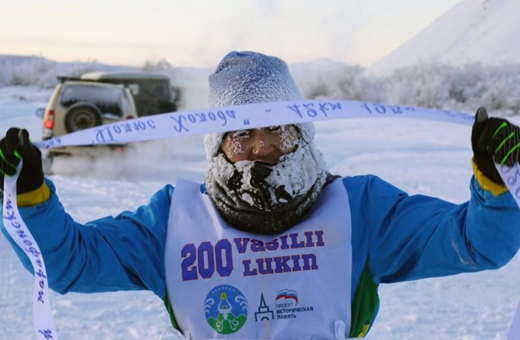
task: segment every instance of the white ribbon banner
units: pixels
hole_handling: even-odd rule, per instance
[[[519,304],[516,311],[515,316],[512,323],[507,340],[519,340],[520,338],[520,304]]]
[[[18,210],[16,197],[17,193],[16,182],[24,161],[22,159],[18,166],[17,173],[11,177],[5,176],[4,185],[3,218],[4,225],[10,236],[16,243],[27,255],[30,260],[33,267],[35,280],[34,282],[33,303],[33,324],[37,335],[37,339],[53,340],[58,339],[57,333],[53,321],[50,303],[46,269],[43,257],[37,244],[29,230],[20,215]]]
[[[190,135],[223,132],[264,127],[269,126],[351,118],[378,117],[405,117],[461,124],[471,126],[474,122],[474,116],[463,113],[404,106],[390,105],[372,102],[333,100],[303,100],[285,102],[252,104],[219,108],[167,113],[118,122],[76,132],[44,141],[32,143],[37,147],[45,149],[69,146],[115,144],[123,144],[131,142],[180,137]],[[9,215],[4,215],[4,223],[10,234],[24,250],[25,241],[30,242],[34,252],[27,250],[30,258],[40,262],[32,262],[36,272],[46,273],[40,251],[20,217],[16,215],[18,225],[24,225],[23,234],[30,238],[22,239],[14,225],[10,224]],[[520,167],[517,163],[514,167],[497,166],[497,170],[520,208]],[[35,318],[34,323],[39,339],[57,339],[47,301],[45,310],[34,314]],[[4,213],[17,211],[15,198],[16,194],[16,177],[6,177],[4,208]],[[41,287],[47,288],[47,280],[36,275],[36,291],[35,296],[39,297],[40,289],[46,297],[48,295]],[[520,339],[520,329],[516,335],[507,339]],[[34,305],[41,302],[36,298]],[[520,324],[520,314],[516,319]],[[11,203],[6,209],[6,202]]]
[[[385,117],[389,116],[418,118],[472,125],[474,120],[473,116],[461,113],[409,107],[387,105],[376,103],[350,101],[320,100],[252,104],[239,106],[181,112],[174,112],[151,116],[99,126],[88,130],[83,130],[42,142],[33,143],[38,147],[45,148],[52,148],[64,146],[115,144],[121,144],[129,142],[178,137],[189,135],[223,132],[277,125],[291,124],[327,120],[367,117]]]

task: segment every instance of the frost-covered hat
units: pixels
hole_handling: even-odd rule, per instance
[[[280,102],[303,99],[293,79],[285,62],[279,58],[255,52],[246,51],[238,52],[234,51],[227,54],[218,65],[216,71],[209,76],[209,97],[208,104],[209,108],[268,102]],[[210,160],[217,155],[224,133],[205,134],[204,140],[207,159]],[[312,123],[296,124],[304,140],[309,142],[314,138],[315,130]]]

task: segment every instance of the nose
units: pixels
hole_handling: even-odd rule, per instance
[[[274,147],[272,139],[269,133],[268,133],[263,129],[259,129],[254,131],[253,135],[253,139],[252,153],[255,159],[270,161],[269,157],[273,152],[275,148]]]

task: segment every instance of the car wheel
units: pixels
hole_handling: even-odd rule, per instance
[[[68,133],[86,129],[101,125],[102,121],[101,119],[101,115],[95,107],[87,105],[82,104],[80,105],[74,105],[70,107],[65,116],[65,127]]]

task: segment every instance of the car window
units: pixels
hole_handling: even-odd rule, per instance
[[[138,95],[139,93],[139,85],[137,84],[128,84],[127,86],[131,91],[133,95]]]
[[[143,80],[138,82],[143,93],[144,92],[150,96],[154,96],[158,99],[167,100],[171,100],[171,91],[169,87],[169,83],[164,81],[148,80]]]
[[[95,105],[100,109],[102,114],[113,114],[118,116],[122,116],[122,110],[121,105],[123,97],[123,93],[122,89],[116,87],[84,85],[64,86],[64,88],[60,100],[60,104],[67,108],[76,103],[81,102],[87,102]]]
[[[176,111],[175,100],[175,95],[168,80],[156,79],[143,79],[121,80],[115,80],[111,79],[109,82],[115,84],[123,84],[131,90],[134,100],[138,116],[146,116],[161,113]]]

